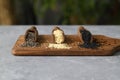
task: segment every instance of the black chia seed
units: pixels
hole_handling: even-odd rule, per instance
[[[81,45],[78,46],[85,48],[90,48],[94,49],[100,46],[100,43],[92,41],[94,42],[90,43],[85,43]]]
[[[35,39],[35,33],[29,32],[28,33],[28,34],[25,40],[27,40],[20,46],[25,47],[38,47],[36,46],[40,44],[39,43],[34,41]]]
[[[37,42],[27,41],[25,42],[20,46],[25,47],[36,47],[40,44]]]
[[[89,31],[85,30],[81,30],[80,33],[82,34],[82,38],[84,42],[82,45],[78,45],[81,47],[88,48],[96,48],[100,46],[101,45],[97,42],[95,41],[97,40],[93,40],[91,43],[92,35]]]
[[[28,34],[26,38],[26,41],[34,41],[35,39],[35,33],[29,32],[28,33]]]

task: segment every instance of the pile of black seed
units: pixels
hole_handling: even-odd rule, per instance
[[[91,42],[93,43],[85,43],[81,45],[78,46],[85,48],[90,48],[94,49],[100,46],[100,43],[99,43],[95,41]]]
[[[92,35],[89,31],[85,30],[81,30],[80,33],[82,34],[82,38],[84,42],[84,44],[78,46],[81,46],[79,47],[90,48],[96,48],[100,46],[100,44],[94,39],[92,43],[90,42],[91,40]]]
[[[20,46],[25,47],[37,47],[35,46],[39,45],[39,43],[34,41],[35,37],[35,33],[29,32],[26,38],[26,42],[25,42]]]

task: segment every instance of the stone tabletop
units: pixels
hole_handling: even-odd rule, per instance
[[[11,54],[11,50],[16,41],[19,36],[19,35],[24,34],[27,29],[31,27],[29,26],[24,26],[20,25],[22,26],[0,26],[0,80],[120,80],[120,52],[114,54],[116,55],[112,56],[15,56]],[[97,26],[93,25],[95,26],[85,26],[85,28],[86,28],[92,32],[94,34],[100,34],[115,38],[120,38],[120,26]],[[39,34],[50,34],[53,28],[52,24],[51,26],[46,26],[40,25],[42,26],[36,26],[39,32]],[[60,26],[62,30],[63,29],[65,33],[66,34],[76,34],[78,26],[76,25],[74,26]]]

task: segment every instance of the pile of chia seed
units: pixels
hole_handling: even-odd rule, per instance
[[[99,47],[101,45],[94,39],[91,43],[92,34],[88,31],[84,29],[85,30],[80,30],[81,35],[82,33],[82,38],[84,42],[83,44],[79,45],[80,47],[87,48],[93,48],[91,49]]]
[[[85,43],[81,45],[78,46],[85,48],[90,48],[94,49],[100,46],[100,43],[96,42],[91,42],[93,43]]]
[[[28,33],[28,34],[26,38],[26,42],[25,42],[20,46],[25,47],[37,47],[35,46],[39,45],[39,43],[34,41],[35,37],[35,33],[29,32]]]
[[[27,41],[20,46],[24,47],[36,47],[40,44],[37,42]]]

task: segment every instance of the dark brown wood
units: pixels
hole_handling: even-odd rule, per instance
[[[22,56],[104,56],[113,55],[116,51],[120,51],[120,39],[111,38],[101,35],[93,35],[93,39],[94,37],[101,45],[101,46],[95,49],[87,48],[82,48],[77,45],[81,44],[81,42],[78,35],[68,35],[64,36],[66,37],[66,43],[73,48],[68,49],[54,49],[48,48],[48,44],[51,43],[52,43],[52,35],[39,35],[39,39],[40,39],[39,41],[40,45],[36,47],[23,47],[19,46],[23,43],[24,43],[24,35],[21,35],[16,42],[13,48],[12,47],[12,51],[13,55]]]

